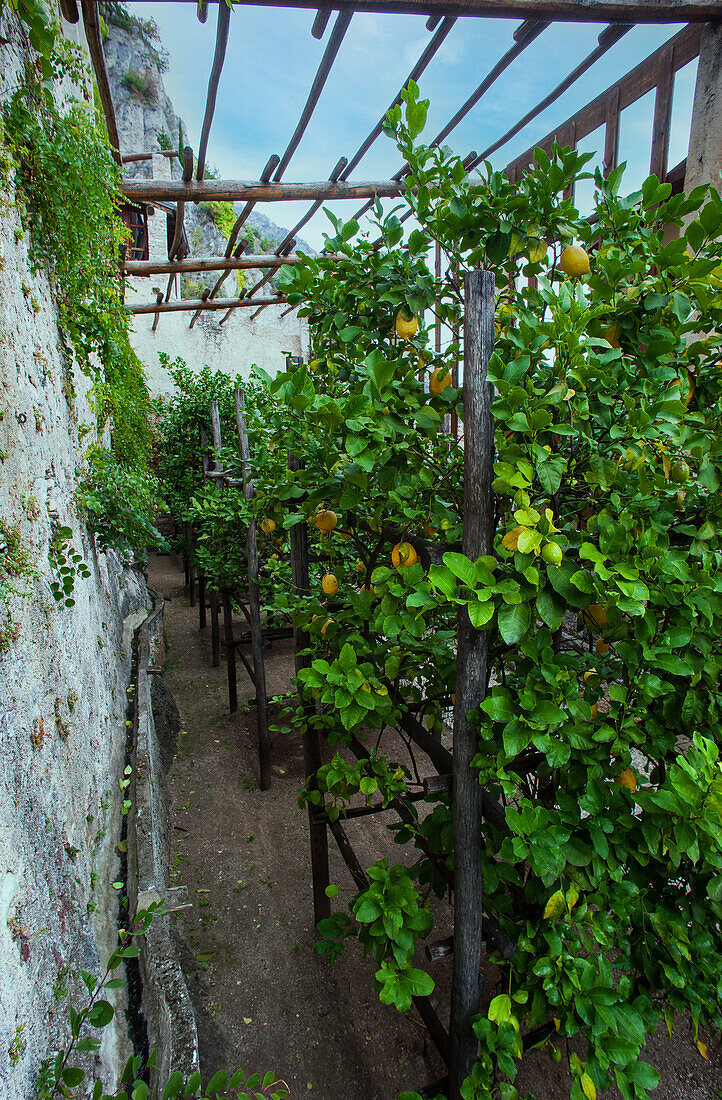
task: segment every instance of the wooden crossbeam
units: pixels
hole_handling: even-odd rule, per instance
[[[610,22],[653,23],[708,22],[720,17],[719,0],[334,0],[333,8],[340,11],[352,11],[391,14],[404,14],[525,19],[539,19],[578,22]],[[318,0],[235,0],[239,4],[249,4],[275,7],[318,8]],[[150,0],[150,2],[168,2],[168,0]]]
[[[225,310],[231,307],[256,307],[262,304],[266,305],[286,304],[286,297],[279,296],[273,298],[248,300],[240,298],[212,299],[183,299],[164,302],[160,304],[153,303],[131,304],[126,307],[131,313],[138,315],[154,313],[179,312],[184,312],[200,310]]]
[[[158,274],[208,272],[225,270],[266,269],[277,269],[285,265],[298,263],[300,258],[296,256],[290,257],[261,254],[245,254],[232,258],[204,256],[189,258],[180,261],[125,261],[124,270],[127,275],[143,277]],[[327,256],[326,259],[334,259],[334,256]]]
[[[369,181],[355,183],[322,181],[307,183],[265,183],[260,181],[222,180],[192,181],[186,184],[177,180],[126,179],[121,182],[121,191],[131,202],[184,201],[241,201],[264,202],[358,199],[398,197],[404,193],[404,185],[395,180]]]
[[[179,158],[180,154],[177,150],[154,150],[152,151],[146,151],[122,155],[121,160],[122,164],[151,160],[155,155],[170,158]]]

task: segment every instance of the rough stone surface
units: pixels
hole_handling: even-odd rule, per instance
[[[89,380],[72,367],[60,348],[55,309],[47,278],[30,270],[28,247],[11,194],[0,210],[0,454],[0,511],[4,534],[0,539],[0,626],[5,632],[5,644],[0,646],[0,1096],[5,1100],[27,1100],[34,1095],[38,1066],[68,1037],[68,1000],[80,995],[77,973],[81,967],[98,974],[118,940],[119,896],[111,885],[118,876],[121,817],[119,780],[126,758],[126,689],[130,667],[129,624],[149,598],[144,581],[135,570],[125,568],[115,554],[98,554],[74,508],[73,498],[83,450],[96,438]],[[48,548],[59,525],[72,529],[71,541],[90,569],[90,578],[76,580],[73,608],[57,603],[50,588],[54,573]],[[23,36],[7,5],[1,18],[5,88],[13,91],[21,72]],[[108,1084],[130,1051],[123,1012],[103,1033],[99,1063]],[[24,577],[8,573],[8,550],[16,532],[28,554]],[[89,427],[81,445],[80,428]]]

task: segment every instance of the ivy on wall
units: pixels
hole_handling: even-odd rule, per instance
[[[70,101],[61,110],[43,89],[29,65],[25,81],[4,109],[0,139],[7,168],[5,186],[13,168],[16,199],[28,235],[32,267],[47,271],[59,313],[59,329],[68,355],[93,382],[99,428],[111,420],[114,450],[119,460],[130,465],[143,464],[151,441],[148,420],[149,399],[143,369],[129,342],[130,316],[123,306],[118,257],[127,232],[119,216],[120,194],[120,170],[114,162],[100,116],[88,102]],[[70,68],[67,62],[58,66],[61,70]]]

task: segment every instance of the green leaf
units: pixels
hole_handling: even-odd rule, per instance
[[[498,612],[498,624],[501,635],[505,643],[512,644],[519,641],[529,628],[531,621],[531,612],[528,604],[503,605]]]
[[[453,552],[448,552],[443,555],[443,562],[451,571],[454,575],[470,588],[475,588],[477,576],[475,564],[468,559],[465,555]]]
[[[181,1091],[183,1087],[183,1075],[180,1071],[176,1070],[170,1076],[162,1094],[162,1100],[173,1100]]]
[[[484,603],[477,601],[470,601],[468,605],[468,612],[471,623],[474,628],[479,629],[486,625],[493,617],[494,611],[494,605],[491,601]]]

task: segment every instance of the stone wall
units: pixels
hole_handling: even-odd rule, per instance
[[[135,569],[125,568],[114,553],[98,554],[75,510],[74,493],[84,449],[96,438],[88,379],[73,368],[60,346],[55,307],[46,275],[30,270],[27,243],[11,193],[0,209],[0,518],[0,582],[19,590],[0,603],[5,642],[0,646],[0,1095],[5,1100],[30,1100],[40,1062],[67,1038],[67,990],[79,991],[73,975],[82,967],[97,974],[117,942],[120,894],[112,886],[119,876],[120,788],[126,749],[126,689],[130,672],[132,629],[149,600],[144,580]],[[59,525],[71,528],[73,547],[82,554],[91,576],[77,579],[72,608],[56,601],[51,588],[54,573],[48,550]],[[24,32],[6,4],[0,18],[5,88],[11,92],[19,82],[24,56]],[[103,1034],[102,1064],[109,1079],[130,1052],[123,1013]],[[8,555],[19,561],[17,537],[25,555],[24,576],[14,576]],[[65,28],[70,38],[82,41],[79,25]]]

